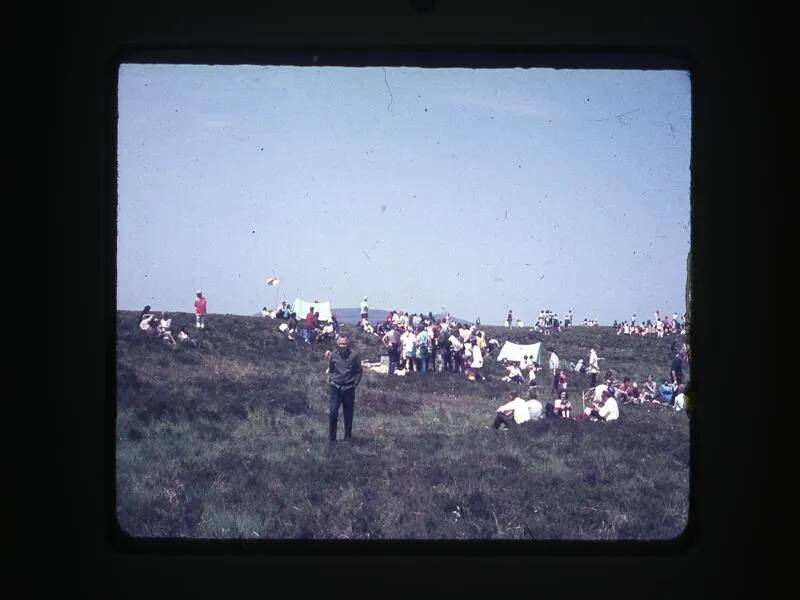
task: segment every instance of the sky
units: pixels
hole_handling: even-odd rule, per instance
[[[196,289],[203,289],[210,313],[253,314],[284,299],[330,300],[332,307],[356,307],[365,295],[371,308],[443,312],[489,324],[501,324],[510,308],[516,318],[531,321],[544,308],[602,322],[685,311],[686,264],[690,243],[691,84],[687,70],[450,69],[122,64],[119,71],[117,309],[192,312]],[[265,285],[268,277],[281,278],[277,288]]]

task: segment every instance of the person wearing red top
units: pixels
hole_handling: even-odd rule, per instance
[[[196,321],[196,327],[200,329],[205,329],[205,319],[207,312],[207,302],[200,289],[196,293],[195,305]]]
[[[305,330],[305,341],[308,343],[312,343],[315,341],[316,325],[316,316],[313,307],[311,307],[305,318],[306,329]]]

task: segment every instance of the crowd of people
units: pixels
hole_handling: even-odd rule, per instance
[[[671,349],[670,375],[657,383],[653,375],[648,375],[642,385],[626,376],[619,381],[610,369],[606,371],[603,383],[597,383],[601,360],[594,347],[590,348],[587,356],[564,367],[553,346],[549,346],[548,377],[540,383],[539,375],[544,369],[533,356],[525,355],[518,361],[502,360],[507,373],[501,380],[520,386],[509,393],[508,402],[497,408],[492,427],[509,429],[530,421],[551,417],[598,421],[613,421],[619,418],[620,405],[649,403],[669,406],[677,410],[686,409],[686,388],[683,379],[683,363],[688,357],[688,347],[685,342],[677,346],[681,336],[688,334],[685,316],[679,322],[677,313],[663,319],[656,310],[655,320],[637,324],[635,314],[628,322],[614,323],[618,334],[639,335],[675,335]],[[379,337],[387,360],[389,374],[404,375],[409,373],[450,372],[463,374],[469,381],[486,381],[483,369],[485,359],[495,354],[501,344],[495,339],[487,339],[478,319],[471,325],[451,318],[448,312],[438,319],[435,315],[391,310],[383,320],[370,323],[368,302],[365,296],[360,305],[360,320],[358,326],[362,331]],[[349,440],[352,432],[352,394],[361,378],[360,355],[351,355],[348,337],[342,332],[336,315],[324,323],[313,304],[301,322],[289,303],[284,302],[273,310],[262,308],[263,317],[284,320],[277,328],[292,341],[299,335],[303,342],[312,345],[324,339],[337,339],[338,354],[325,353],[330,360],[329,372],[337,375],[331,379],[331,441],[335,440],[339,405],[345,406],[345,439]],[[139,314],[139,329],[149,337],[160,339],[173,346],[183,343],[199,347],[198,339],[190,336],[185,326],[181,327],[176,339],[172,332],[172,318],[167,311],[157,316],[148,304]],[[532,330],[547,335],[572,327],[573,315],[571,309],[562,321],[548,309],[542,309]],[[589,374],[590,386],[581,396],[582,409],[575,417],[569,395],[569,373]],[[197,290],[195,301],[195,328],[202,331],[206,326],[207,302],[201,290]],[[509,310],[505,324],[510,329],[513,325],[513,313]],[[538,395],[548,392],[550,401],[543,405]],[[584,326],[596,326],[597,322],[584,319]],[[525,326],[519,319],[516,326]]]
[[[655,335],[660,338],[670,334],[681,335],[688,335],[687,323],[685,313],[679,321],[677,313],[673,313],[672,318],[666,316],[662,319],[659,311],[655,311],[654,319],[643,322],[637,322],[636,313],[630,319],[620,322],[614,321],[613,326],[615,328],[617,335],[632,335],[636,336]]]

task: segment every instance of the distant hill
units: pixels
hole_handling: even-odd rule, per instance
[[[360,308],[356,307],[348,307],[346,308],[332,308],[331,310],[332,314],[336,316],[340,323],[347,324],[357,324],[360,319]],[[384,320],[389,312],[389,311],[378,309],[369,308],[369,317],[370,321]]]
[[[357,324],[360,319],[360,308],[356,307],[348,307],[344,308],[332,308],[331,311],[336,316],[340,323],[349,324]],[[375,309],[369,308],[369,320],[372,322],[384,320],[390,311],[379,309]],[[472,323],[472,321],[458,317],[450,317],[459,322],[467,322]],[[434,318],[443,318],[445,313],[435,313]]]

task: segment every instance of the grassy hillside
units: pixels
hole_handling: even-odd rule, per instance
[[[356,397],[353,445],[327,445],[328,402],[324,352],[331,344],[310,348],[298,341],[289,342],[277,332],[278,321],[254,317],[211,315],[199,349],[141,337],[134,312],[118,312],[117,369],[117,514],[121,527],[130,534],[145,537],[402,539],[660,539],[676,537],[685,527],[688,507],[689,428],[686,414],[659,407],[621,406],[621,418],[616,423],[579,423],[563,419],[546,419],[507,432],[490,429],[495,411],[513,385],[499,381],[502,369],[491,359],[484,370],[491,381],[476,384],[450,373],[395,377],[366,372]],[[608,328],[577,328],[551,339],[562,361],[585,356],[591,343],[606,360],[602,365],[641,381],[646,374],[667,375],[670,339],[618,337]],[[356,332],[353,343],[365,359],[378,358],[377,338]],[[487,327],[489,337],[528,342],[528,332]],[[588,376],[570,375],[573,403],[581,410],[577,390],[588,385]],[[194,336],[193,315],[173,314],[174,331],[186,323]]]

